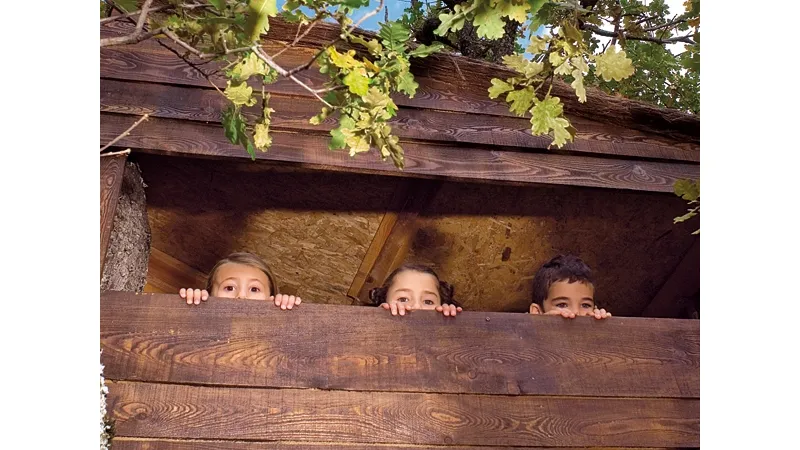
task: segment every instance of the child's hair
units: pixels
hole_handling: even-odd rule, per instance
[[[559,281],[566,280],[570,283],[577,282],[583,282],[593,285],[592,275],[591,270],[585,262],[575,255],[558,255],[547,262],[539,269],[535,275],[533,283],[533,295],[532,304],[538,304],[542,309],[544,300],[546,299],[551,285]]]
[[[265,273],[270,283],[270,289],[269,296],[277,295],[279,292],[275,277],[264,260],[254,254],[246,252],[235,252],[218,261],[209,273],[207,283],[206,290],[211,291],[214,281],[217,272],[222,265],[229,263],[241,264],[258,269]]]
[[[458,307],[462,306],[454,299],[454,287],[448,283],[440,280],[434,270],[426,266],[414,264],[404,264],[392,272],[386,279],[381,287],[374,288],[370,290],[369,295],[370,300],[374,307],[386,302],[388,291],[397,275],[402,272],[411,271],[423,273],[432,275],[437,280],[440,299],[442,304],[451,304]]]

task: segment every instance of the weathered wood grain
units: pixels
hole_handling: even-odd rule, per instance
[[[109,409],[116,422],[116,433],[122,436],[158,438],[233,439],[239,440],[417,444],[506,446],[699,446],[699,399],[632,399],[486,396],[384,392],[361,392],[210,387],[132,382],[109,382]]]
[[[561,98],[566,112],[605,122],[670,137],[679,141],[699,143],[699,117],[679,111],[661,108],[642,102],[612,96],[593,88],[587,88],[587,102],[582,104],[578,102],[573,89],[563,82],[557,80],[553,86],[553,94]],[[441,54],[422,59],[412,59],[412,71],[420,82],[421,87],[437,87],[431,96],[421,95],[420,100],[428,100],[433,108],[453,101],[474,103],[480,113],[492,107],[499,114],[509,115],[507,107],[500,102],[488,101],[487,91],[492,77],[507,78],[515,74],[503,66],[465,58]],[[292,67],[308,62],[318,47],[338,37],[339,27],[323,23],[316,27],[301,41],[300,46],[281,55],[286,59],[288,53],[306,51],[307,55],[297,62],[278,58],[278,62],[287,67]],[[269,35],[264,37],[267,52],[271,54],[284,46],[279,41],[292,40],[296,34],[296,26],[273,18]],[[101,28],[101,35],[128,34],[133,24],[117,20]],[[108,57],[107,53],[123,47],[101,49],[101,61]],[[154,42],[146,41],[136,47],[154,47],[160,45]],[[465,76],[463,80],[456,76],[455,63]],[[374,33],[362,32],[363,36],[373,37]]]
[[[395,134],[404,139],[410,139],[542,149],[546,149],[551,143],[551,137],[531,136],[529,119],[478,114],[467,114],[416,108],[400,108],[397,117],[390,122]],[[137,83],[106,79],[101,81],[100,96],[100,111],[138,115],[149,114],[155,117],[213,122],[221,122],[221,111],[227,107],[228,101],[215,90],[149,83]],[[583,119],[574,125],[579,128],[575,142],[564,146],[560,152],[629,156],[644,158],[699,162],[699,151],[666,144],[649,138],[642,134],[623,129],[608,129],[614,127]],[[269,104],[275,111],[272,117],[272,129],[294,131],[309,130],[318,132],[329,131],[337,125],[335,117],[330,117],[319,126],[311,125],[308,120],[320,111],[320,103],[312,97],[273,95]],[[256,121],[262,112],[254,107],[246,110],[245,115]]]
[[[107,250],[112,228],[124,172],[127,155],[123,154],[122,155],[100,156],[100,269],[100,276],[102,277]]]
[[[109,291],[101,295],[101,340],[106,377],[113,379],[264,387],[497,394],[510,395],[568,395],[666,397],[699,398],[699,322],[688,320],[617,318],[599,323],[584,317],[570,322],[559,317],[506,313],[465,313],[453,319],[431,312],[416,311],[409,317],[394,317],[381,308],[307,304],[309,299],[293,311],[283,311],[264,301],[212,299],[198,307],[187,306],[177,295],[138,295]]]
[[[391,444],[333,443],[327,442],[315,443],[311,442],[285,441],[277,442],[206,440],[154,439],[120,437],[116,437],[113,442],[114,450],[383,450],[400,448],[412,450],[419,449],[431,449],[430,445],[423,446],[410,444]],[[622,447],[580,447],[585,450],[667,450],[666,448]],[[433,448],[444,450],[485,450],[487,447],[467,446],[448,446],[434,446]],[[532,449],[541,450],[557,450],[562,449],[566,447],[529,447],[515,447],[515,449],[522,450]]]
[[[406,166],[401,173],[389,162],[381,161],[375,150],[351,158],[345,151],[328,151],[328,137],[306,133],[274,132],[272,147],[266,152],[256,152],[256,159],[296,163],[311,167],[352,172],[378,173],[397,176],[435,177],[464,180],[504,181],[584,186],[664,192],[672,192],[674,182],[679,179],[699,179],[699,165],[595,158],[577,156],[505,151],[489,151],[468,147],[449,147],[406,142],[404,146]],[[218,124],[208,125],[188,121],[152,118],[138,127],[121,140],[120,144],[144,151],[162,154],[250,159],[245,150],[228,142]],[[125,130],[128,116],[101,113],[101,140]]]

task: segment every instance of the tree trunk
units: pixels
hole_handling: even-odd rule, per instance
[[[147,217],[145,193],[145,186],[138,164],[131,162],[126,162],[118,203],[116,209],[103,272],[101,279],[101,290],[119,290],[141,292],[144,288],[148,265],[151,239],[151,234]]]

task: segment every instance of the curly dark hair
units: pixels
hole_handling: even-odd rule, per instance
[[[372,306],[378,306],[386,301],[388,291],[394,281],[395,277],[400,273],[407,271],[411,271],[429,274],[435,277],[438,282],[438,290],[442,304],[451,304],[457,307],[462,306],[454,298],[454,287],[450,284],[441,280],[434,270],[427,266],[415,264],[404,264],[392,272],[386,279],[381,287],[370,289],[369,296]]]
[[[532,304],[537,304],[540,308],[544,307],[543,302],[547,297],[549,289],[553,283],[564,280],[568,280],[569,284],[578,281],[594,285],[591,269],[585,262],[575,255],[559,255],[546,262],[536,273],[533,282],[533,293]]]

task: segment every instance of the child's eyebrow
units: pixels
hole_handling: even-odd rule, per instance
[[[430,290],[424,290],[423,293],[426,294],[430,294],[434,295],[438,297],[439,296],[438,292],[428,291]]]
[[[392,291],[393,293],[400,292],[411,292],[411,289],[407,288],[399,288],[401,289],[396,289]]]

